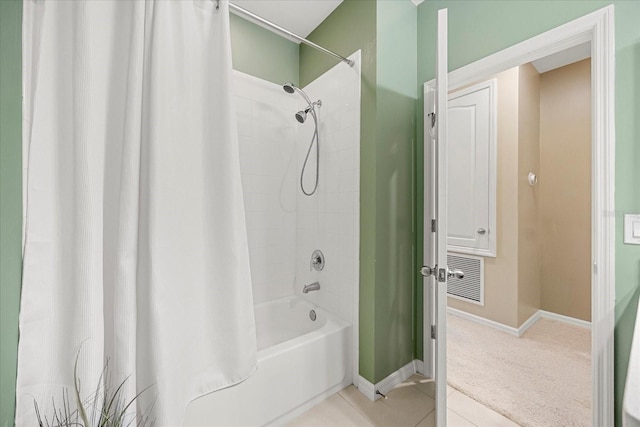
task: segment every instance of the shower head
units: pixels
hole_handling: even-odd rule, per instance
[[[295,86],[294,84],[290,82],[286,82],[283,86],[284,91],[290,94],[293,94],[295,90]]]
[[[287,82],[282,86],[284,91],[290,94],[294,94],[292,93],[297,92],[307,101],[307,103],[311,106],[312,103],[309,98],[303,90],[297,87],[294,83],[290,82]]]
[[[296,120],[301,124],[305,122],[308,113],[311,111],[315,118],[315,106],[319,106],[319,108],[322,104],[322,100],[318,100],[310,104],[305,110],[298,111],[295,115]]]
[[[308,108],[304,110],[297,112],[295,115],[296,120],[300,123],[304,123],[306,119],[307,114],[311,111],[315,119],[315,105],[321,106],[321,101],[312,102],[303,90],[295,86],[295,84],[291,82],[287,82],[282,85],[284,91],[290,94],[297,92],[303,97],[308,104]]]
[[[304,111],[300,111],[295,114],[295,117],[298,122],[302,124],[303,123],[304,123],[306,119],[307,113],[309,111],[308,109]]]

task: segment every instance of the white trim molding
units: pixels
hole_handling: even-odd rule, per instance
[[[615,179],[615,75],[614,6],[610,5],[449,73],[449,91],[453,90],[493,76],[498,73],[587,42],[591,43],[592,119],[592,185],[592,225],[591,229],[592,263],[591,285],[592,311],[592,426],[609,426],[614,424],[614,349],[613,342],[615,322],[615,207],[614,199]],[[425,83],[425,102],[428,87]]]
[[[517,332],[517,336],[520,337],[541,318],[541,310],[538,310],[528,319],[521,325],[518,327]]]
[[[559,321],[587,329],[591,329],[591,322],[551,312],[543,310],[539,310],[540,317],[543,318]]]
[[[547,311],[543,310],[538,310],[526,321],[518,328],[518,337],[522,336],[536,321],[542,318],[558,321],[575,326],[591,330],[591,322]]]
[[[501,323],[491,320],[457,309],[451,307],[447,307],[447,312],[452,315],[462,318],[469,321],[489,327],[506,333],[517,337],[520,336],[518,328],[513,327],[505,325]],[[532,319],[529,319],[526,323]]]
[[[373,384],[365,378],[359,375],[357,389],[363,394],[370,400],[374,401],[381,396],[375,394],[376,389],[374,384]]]
[[[520,338],[524,333],[540,319],[543,318],[557,321],[587,329],[591,329],[591,322],[586,321],[555,313],[543,310],[537,310],[533,315],[517,328],[513,327],[475,315],[448,306],[447,310],[449,314],[462,318],[466,320],[492,328]]]
[[[369,400],[374,401],[382,397],[377,391],[385,395],[395,387],[408,379],[412,375],[419,371],[417,370],[418,364],[423,362],[417,360],[413,360],[399,369],[393,372],[385,378],[377,383],[373,384],[363,377],[359,375],[358,386],[359,391],[365,395]]]

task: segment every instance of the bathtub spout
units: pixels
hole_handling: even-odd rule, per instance
[[[305,293],[305,294],[311,291],[316,291],[320,289],[320,285],[319,282],[314,282],[314,283],[306,285],[304,285],[303,289],[303,293]]]

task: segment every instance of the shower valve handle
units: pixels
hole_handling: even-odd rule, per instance
[[[319,250],[315,250],[312,255],[310,265],[310,270],[314,269],[318,271],[320,271],[324,268],[325,260],[323,253]]]
[[[311,268],[321,269],[322,263],[323,265],[322,258],[319,256],[313,256],[311,262]]]

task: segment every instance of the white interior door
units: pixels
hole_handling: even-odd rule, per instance
[[[447,280],[450,274],[446,264],[447,260],[447,130],[448,86],[447,75],[448,71],[447,56],[447,9],[438,11],[436,77],[434,84],[428,84],[425,91],[425,174],[425,208],[424,265],[422,269],[425,298],[424,331],[425,340],[424,351],[425,374],[432,374],[436,385],[436,426],[446,427],[446,332]]]

